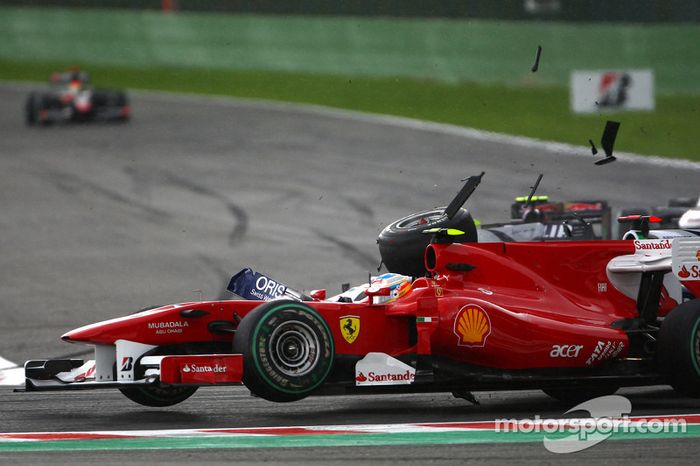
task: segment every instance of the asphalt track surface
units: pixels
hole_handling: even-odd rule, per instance
[[[133,121],[127,124],[59,125],[42,128],[26,128],[21,114],[27,87],[1,86],[0,91],[0,355],[12,361],[69,355],[83,348],[62,343],[58,336],[73,327],[131,312],[150,305],[227,296],[224,289],[230,275],[247,265],[302,289],[327,288],[334,293],[345,282],[362,282],[380,262],[374,239],[384,225],[401,216],[448,202],[460,187],[460,179],[485,170],[484,181],[468,204],[474,215],[488,222],[506,218],[511,198],[526,193],[539,172],[546,174],[539,191],[560,199],[605,198],[618,207],[661,205],[670,197],[697,194],[698,166],[665,166],[624,159],[603,167],[593,166],[594,157],[582,146],[578,155],[437,129],[423,130],[395,122],[329,111],[218,99],[145,94],[133,95]],[[14,393],[0,386],[0,432],[113,430],[359,424],[484,420],[506,417],[558,417],[569,408],[537,392],[477,393],[480,407],[444,394],[394,396],[311,398],[290,404],[275,404],[249,397],[244,387],[203,389],[183,404],[167,409],[144,409],[112,391],[36,394]],[[611,441],[573,455],[553,455],[538,444],[307,448],[59,453],[2,453],[0,463],[136,464],[243,463],[297,464],[320,463],[480,463],[485,461],[529,463],[627,463],[635,460],[695,463],[700,446],[693,440]],[[633,415],[700,413],[700,401],[678,397],[666,387],[620,391],[632,400]]]

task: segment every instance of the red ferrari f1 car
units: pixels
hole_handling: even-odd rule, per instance
[[[276,402],[295,401],[310,395],[423,392],[448,392],[469,399],[471,391],[539,388],[556,398],[569,401],[613,393],[619,387],[669,383],[680,393],[700,397],[700,300],[682,298],[700,295],[700,238],[693,236],[645,240],[478,243],[471,215],[462,207],[482,178],[472,176],[439,217],[395,231],[395,235],[419,235],[426,243],[415,267],[424,273],[414,278],[391,271],[330,298],[323,289],[303,294],[248,268],[233,276],[228,289],[245,299],[193,302],[169,305],[78,328],[63,335],[65,342],[94,346],[94,359],[29,360],[25,363],[26,391],[116,388],[133,401],[150,406],[169,406],[185,400],[201,386],[245,384],[254,395]]]

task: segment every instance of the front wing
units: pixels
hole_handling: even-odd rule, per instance
[[[129,357],[124,359],[120,368],[142,375],[138,377],[118,377],[117,373],[122,371],[113,370],[111,375],[99,370],[97,360],[63,359],[41,360],[31,360],[24,363],[26,381],[24,391],[71,390],[106,388],[119,388],[138,385],[178,385],[197,386],[220,385],[238,385],[242,383],[243,367],[243,359],[241,354],[210,354],[208,355],[178,355],[144,356],[136,363]]]

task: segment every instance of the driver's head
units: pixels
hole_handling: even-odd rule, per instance
[[[374,302],[377,303],[388,303],[396,300],[408,293],[412,286],[412,278],[408,276],[395,273],[388,273],[375,277],[372,281],[371,285],[376,286],[380,288],[389,287],[391,292],[386,296],[376,296]]]
[[[541,221],[542,217],[542,214],[540,210],[533,207],[531,207],[524,212],[522,217],[524,223],[532,223]]]

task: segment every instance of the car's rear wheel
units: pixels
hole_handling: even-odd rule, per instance
[[[665,317],[657,338],[657,361],[659,369],[668,377],[669,382],[676,391],[684,395],[694,397],[700,397],[700,299],[694,299],[678,306]]]
[[[116,119],[121,122],[126,122],[130,120],[130,111],[129,107],[128,98],[125,92],[121,91],[116,91],[116,104],[120,111],[120,116]]]
[[[243,381],[253,394],[271,401],[282,402],[299,400],[307,396],[324,383],[333,366],[334,358],[334,344],[331,332],[323,318],[312,308],[298,301],[280,300],[262,304],[243,318],[235,334],[233,351],[243,355],[244,363],[244,372]]]
[[[698,199],[697,197],[682,197],[678,198],[673,198],[668,201],[668,207],[678,207],[691,208],[696,206]]]
[[[38,111],[37,107],[38,101],[36,93],[32,92],[27,99],[25,107],[25,116],[27,125],[34,125],[37,121],[37,115]]]
[[[385,227],[378,237],[377,241],[381,257],[388,271],[415,277],[420,277],[425,275],[424,255],[426,246],[430,243],[431,235],[422,233],[425,229],[438,228],[449,228],[464,231],[465,235],[455,236],[455,242],[477,242],[477,233],[474,221],[468,211],[462,207],[450,220],[444,213],[444,207],[441,207],[409,215],[396,221]]]

